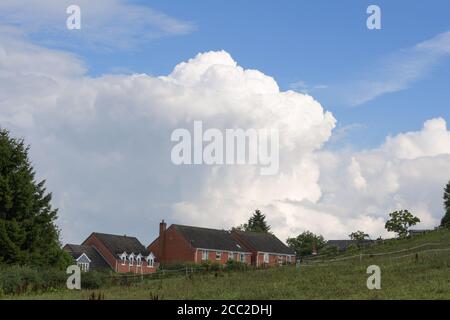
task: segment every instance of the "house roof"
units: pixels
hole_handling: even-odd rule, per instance
[[[101,255],[92,247],[88,245],[65,244],[64,250],[68,252],[74,259],[77,259],[84,254],[91,260],[90,264],[90,268],[95,269],[106,269],[110,268],[109,264],[105,261]]]
[[[101,233],[93,233],[93,235],[105,245],[110,252],[117,255],[125,252],[128,254],[133,253],[137,255],[140,253],[146,257],[149,253],[143,244],[135,237],[117,235]]]
[[[250,246],[256,251],[269,253],[282,254],[295,255],[295,252],[287,246],[280,240],[272,234],[268,233],[262,233],[243,231],[236,231],[232,231],[237,234],[238,238],[242,239],[242,241],[246,243]]]
[[[373,242],[373,240],[369,240],[365,239],[366,240],[328,240],[326,243],[327,246],[337,246],[341,251],[345,250],[351,245],[367,245]]]
[[[231,236],[230,231],[190,226],[178,225],[174,224],[171,227],[175,228],[194,248],[239,252],[249,252],[244,248]]]

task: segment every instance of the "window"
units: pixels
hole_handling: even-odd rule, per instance
[[[208,260],[208,251],[204,250],[202,252],[202,260]]]
[[[241,253],[240,256],[240,260],[241,262],[245,262],[245,254]]]
[[[216,253],[216,260],[221,260],[222,256],[222,252],[218,251]]]
[[[292,256],[288,256],[288,262],[289,264],[292,263]]]
[[[130,254],[129,259],[129,265],[132,266],[133,266],[134,262],[134,254]]]
[[[127,256],[125,252],[120,256],[121,262],[122,263],[120,264],[125,265],[126,261],[126,258]]]
[[[141,266],[142,265],[141,258],[142,257],[137,257],[136,262],[137,260],[137,266]]]
[[[77,265],[82,271],[87,272],[89,271],[89,263],[83,262],[78,262]]]
[[[283,263],[283,257],[282,256],[278,256],[278,264],[281,266]]]
[[[146,258],[147,263],[147,267],[154,267],[154,264],[155,260],[154,262],[155,257],[154,257],[153,253],[150,253]]]
[[[234,258],[234,253],[233,252],[229,252],[228,255],[228,260],[233,260]]]
[[[269,262],[269,254],[268,253],[264,253],[264,258],[263,256],[264,262],[264,263],[268,264]]]

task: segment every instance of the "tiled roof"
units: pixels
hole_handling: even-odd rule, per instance
[[[216,250],[230,251],[237,252],[249,252],[245,248],[240,245],[231,235],[229,231],[197,227],[190,226],[178,225],[174,224],[171,227],[175,228],[194,248],[198,248]]]
[[[68,252],[74,259],[78,259],[83,253],[87,255],[87,257],[91,260],[90,265],[90,269],[109,269],[110,267],[109,265],[97,251],[92,246],[87,245],[68,244],[64,246],[64,250]]]
[[[295,255],[295,252],[287,246],[280,240],[272,234],[268,233],[262,233],[243,231],[238,231],[236,230],[232,232],[235,232],[240,239],[252,247],[256,251],[270,253]]]
[[[100,233],[92,233],[98,239],[114,254],[120,254],[124,252],[128,254],[132,253],[136,254],[136,255],[140,253],[146,257],[149,253],[145,247],[136,237],[132,237],[124,235],[124,236],[108,234]]]

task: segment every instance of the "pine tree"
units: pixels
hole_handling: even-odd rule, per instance
[[[257,209],[249,220],[247,224],[243,226],[245,226],[245,231],[259,232],[264,233],[269,233],[270,227],[265,220],[265,215],[262,214],[260,210]]]
[[[45,187],[45,181],[35,182],[35,172],[28,158],[29,146],[25,145],[23,139],[10,138],[8,131],[0,129],[0,263],[13,264],[21,264],[41,266],[62,265],[66,263],[67,255],[65,255],[60,247],[59,238],[59,231],[54,223],[57,218],[57,210],[51,208],[51,193],[47,193]]]
[[[450,228],[450,181],[446,186],[444,190],[444,194],[443,198],[444,200],[444,204],[445,214],[441,221],[441,227],[443,227]]]

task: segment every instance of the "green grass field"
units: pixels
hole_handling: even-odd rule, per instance
[[[28,299],[89,299],[93,292],[102,294],[105,299],[276,299],[450,299],[450,230],[441,230],[403,240],[389,240],[384,243],[364,249],[363,255],[359,252],[348,252],[335,257],[317,258],[306,262],[299,268],[289,266],[270,269],[235,272],[224,272],[205,274],[195,274],[190,277],[182,276],[159,280],[145,280],[127,287],[115,286],[94,291],[90,290],[72,291],[66,289],[47,293],[15,296],[9,298]],[[365,284],[369,276],[366,272],[368,265],[378,265],[381,269],[381,290],[369,290]],[[391,254],[375,255],[387,252],[396,252]]]

